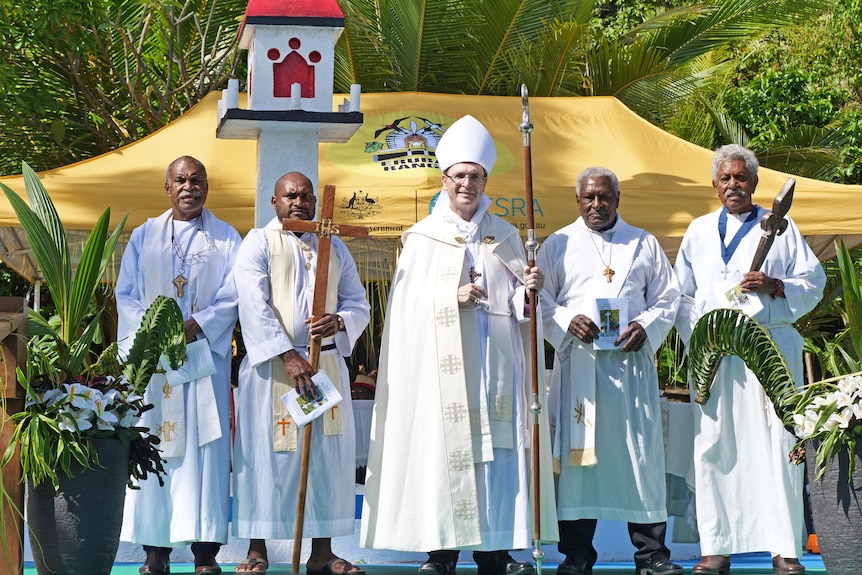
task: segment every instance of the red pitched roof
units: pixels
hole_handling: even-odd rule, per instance
[[[335,0],[249,0],[245,14],[245,20],[261,17],[274,17],[292,19],[301,18],[315,19],[319,18],[328,19],[334,18],[343,20],[343,13]]]
[[[335,0],[249,0],[243,21],[238,31],[241,47],[245,47],[243,36],[246,26],[263,25],[292,25],[343,28],[344,24],[344,18],[343,13]]]

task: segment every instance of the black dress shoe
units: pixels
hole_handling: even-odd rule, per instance
[[[449,566],[439,563],[429,561],[421,565],[418,570],[418,575],[454,575],[455,571],[454,567],[450,568]]]
[[[535,571],[532,563],[515,561],[506,551],[497,551],[493,552],[474,552],[473,557],[477,564],[477,575],[533,575]]]
[[[635,560],[636,575],[683,575],[684,571],[681,565],[675,564],[670,561],[669,557],[661,554],[654,554],[645,560]]]
[[[429,557],[428,561],[420,566],[418,570],[418,575],[455,575],[456,564],[459,555],[459,551],[441,550],[428,553]]]
[[[565,560],[560,564],[557,570],[557,575],[592,575],[592,564],[587,560],[579,557],[571,556],[567,556]]]

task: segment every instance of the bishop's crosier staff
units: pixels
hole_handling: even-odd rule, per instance
[[[534,548],[531,554],[536,563],[537,574],[541,575],[542,562],[544,555],[541,545],[541,521],[540,458],[539,448],[540,444],[539,420],[542,409],[539,399],[538,378],[538,337],[537,333],[538,297],[536,290],[529,290],[531,354],[531,369],[532,397],[530,409],[534,416],[532,431],[532,459],[534,494]],[[529,113],[528,91],[526,85],[522,84],[521,91],[523,114],[519,128],[523,135],[525,170],[525,184],[527,223],[528,227],[525,248],[529,268],[534,267],[538,243],[535,237],[532,180],[531,149],[531,133],[533,129]]]

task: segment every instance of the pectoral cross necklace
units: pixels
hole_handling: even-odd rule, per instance
[[[605,276],[607,283],[612,283],[612,278],[615,274],[614,270],[610,267],[612,252],[612,240],[616,230],[610,232],[610,236],[606,243],[602,232],[588,232],[599,257],[602,263],[605,267],[601,274]],[[602,238],[602,249],[599,249],[594,237],[596,233]],[[605,244],[608,246],[608,256],[606,261],[603,253]]]
[[[187,259],[191,245],[198,231],[202,229],[202,215],[198,217],[197,224],[191,234],[184,251],[181,251],[178,242],[178,237],[175,228],[174,220],[171,220],[172,234],[172,243],[174,251],[180,260],[180,267],[179,272],[172,282],[175,287],[177,296],[181,298],[184,296],[184,287],[188,284],[188,280],[185,276],[186,266]]]

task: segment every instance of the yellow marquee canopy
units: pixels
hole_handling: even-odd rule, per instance
[[[454,120],[469,113],[485,124],[497,143],[498,159],[487,186],[493,212],[526,230],[523,142],[519,127],[522,111],[520,98],[405,93],[363,94],[361,102],[364,124],[346,144],[320,144],[319,183],[336,185],[336,222],[369,226],[373,241],[353,246],[366,255],[380,252],[386,258],[392,251],[384,247],[416,221],[428,214],[432,198],[440,191],[440,173],[433,154],[437,139]],[[533,188],[536,232],[539,239],[573,221],[578,214],[574,196],[574,178],[585,167],[602,164],[618,174],[621,187],[620,213],[630,223],[646,229],[658,237],[671,259],[690,220],[720,206],[710,184],[711,152],[657,129],[613,98],[531,98]],[[182,117],[144,139],[95,158],[39,174],[68,230],[88,230],[105,208],[110,207],[114,224],[128,212],[127,231],[170,207],[163,188],[166,167],[176,156],[194,155],[207,166],[210,190],[207,207],[245,234],[253,224],[254,192],[256,185],[256,141],[216,139],[218,93],[211,93]],[[851,246],[862,242],[862,186],[844,186],[799,177],[790,214],[821,258],[830,257],[833,240],[841,236]],[[26,277],[34,279],[14,213],[7,201],[0,201],[0,257]],[[762,168],[755,201],[768,208],[789,175]],[[22,177],[5,177],[0,180],[24,196]]]

